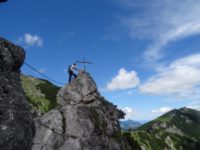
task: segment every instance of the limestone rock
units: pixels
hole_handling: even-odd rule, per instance
[[[59,92],[57,96],[58,102],[60,105],[43,116],[36,119],[37,130],[32,150],[97,150],[125,150],[123,140],[121,136],[121,131],[118,119],[123,116],[124,113],[117,109],[116,106],[105,100],[99,93],[97,89],[96,85],[94,81],[88,73],[84,72],[79,73],[78,77],[69,84],[62,88]]]
[[[20,68],[23,63],[25,56],[24,50],[20,47],[16,46],[4,39],[0,37],[0,150],[31,150],[32,140],[35,133],[35,128],[34,123],[32,117],[30,113],[30,108],[28,103],[25,97],[20,81]]]

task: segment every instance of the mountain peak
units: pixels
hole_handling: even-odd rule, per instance
[[[154,120],[143,125],[136,130],[134,136],[140,137],[140,139],[136,139],[139,141],[142,140],[142,146],[146,148],[156,149],[156,147],[160,147],[160,149],[182,149],[183,146],[185,150],[186,149],[199,149],[200,133],[200,112],[189,108],[183,107],[183,108],[171,110],[171,111],[161,116]],[[150,145],[145,144],[147,140],[150,144]],[[145,138],[143,135],[146,133],[146,134]]]
[[[101,97],[97,89],[96,83],[95,82],[92,78],[90,74],[86,72],[80,72],[77,77],[68,84],[63,87],[59,92],[57,96],[58,102],[59,104],[64,105],[67,103],[70,104],[76,104],[84,101],[85,102],[90,102],[94,100],[95,98],[99,98]]]
[[[59,106],[47,113],[43,116],[36,119],[37,133],[36,131],[35,141],[33,146],[33,150],[43,149],[54,150],[55,145],[57,150],[61,150],[65,149],[72,150],[79,150],[86,149],[90,150],[109,149],[121,150],[125,149],[130,150],[129,144],[125,142],[121,134],[121,130],[119,124],[119,120],[124,114],[122,111],[118,110],[116,106],[109,102],[104,99],[99,93],[95,82],[92,78],[90,74],[85,72],[78,73],[77,79],[74,79],[68,84],[61,88],[57,95]]]

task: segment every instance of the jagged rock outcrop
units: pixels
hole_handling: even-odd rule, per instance
[[[24,50],[20,47],[16,46],[4,39],[0,38],[0,150],[31,150],[32,140],[35,133],[35,125],[30,113],[30,108],[28,103],[25,97],[20,81],[20,68],[23,63],[25,56]]]
[[[60,106],[52,110],[41,117],[36,119],[36,123],[37,129],[35,138],[33,148],[32,150],[127,150],[130,148],[125,146],[126,145],[121,136],[121,132],[118,119],[124,116],[124,113],[116,108],[116,106],[112,104],[107,101],[101,96],[97,90],[96,84],[88,73],[84,72],[79,73],[78,77],[72,81],[72,82],[61,89],[58,94],[57,99]]]

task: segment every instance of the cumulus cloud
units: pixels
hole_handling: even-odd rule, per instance
[[[139,85],[140,81],[139,77],[138,77],[136,72],[134,71],[127,72],[129,71],[127,71],[123,68],[121,68],[116,76],[112,78],[111,82],[107,83],[107,85],[106,89],[110,91],[121,90],[133,88]]]
[[[200,94],[199,88],[200,84],[200,52],[199,54],[195,54],[181,58],[168,65],[168,66],[161,69],[162,71],[159,72],[155,75],[151,77],[143,84],[139,87],[140,92],[143,93],[153,95],[174,95],[180,97],[188,97],[190,98],[196,95]]]
[[[27,33],[22,36],[24,37],[21,37],[18,41],[18,42],[23,44],[28,47],[31,46],[35,46],[42,47],[43,45],[43,41],[41,37],[37,35],[34,35]]]
[[[171,42],[177,41],[177,40],[196,35],[200,34],[200,18],[198,17],[200,14],[200,0],[184,0],[180,1],[176,0],[167,0],[163,1],[159,0],[153,0],[149,1],[143,0],[116,0],[121,2],[122,6],[126,6],[129,10],[134,12],[132,16],[125,16],[120,18],[122,22],[129,30],[130,36],[133,38],[149,39],[153,42],[149,46],[144,54],[145,59],[149,61],[155,61],[163,57],[163,49]],[[136,14],[134,9],[137,9],[138,13]]]
[[[172,110],[172,108],[168,107],[162,107],[158,109],[154,109],[150,112],[152,112],[152,114],[163,114]]]
[[[125,117],[126,120],[131,119],[133,119],[137,113],[133,108],[130,107],[126,107],[122,109],[125,113],[126,114]]]

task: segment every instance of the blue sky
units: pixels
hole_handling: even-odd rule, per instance
[[[181,1],[177,0],[154,0],[150,1],[144,0],[103,0],[99,1],[91,0],[59,0],[55,1],[43,0],[8,0],[8,2],[0,5],[0,18],[1,36],[25,48],[26,52],[26,62],[32,65],[46,75],[57,81],[66,83],[68,76],[64,69],[73,62],[84,58],[95,63],[86,67],[95,80],[103,96],[110,101],[116,104],[127,113],[126,119],[143,120],[150,120],[174,108],[188,107],[200,110],[200,53],[199,49],[200,37],[200,2],[197,0],[185,0]],[[25,74],[42,77],[25,66],[24,65],[21,71]],[[82,64],[77,67],[82,68]]]

